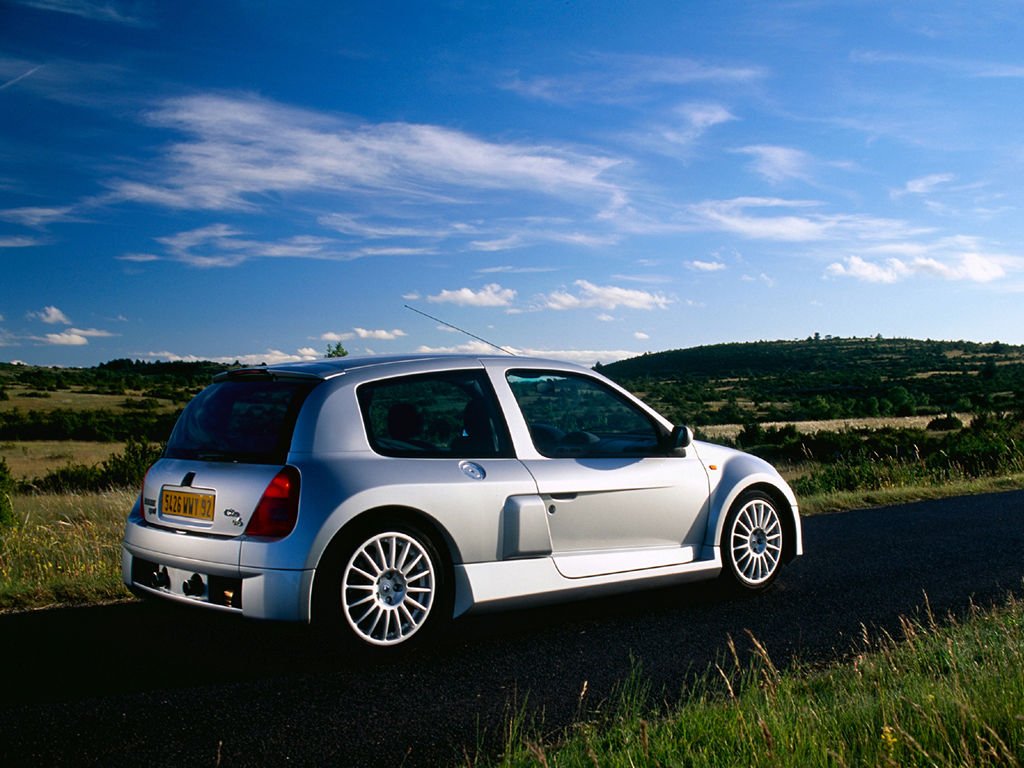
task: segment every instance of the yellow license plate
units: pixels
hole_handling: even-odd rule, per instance
[[[163,489],[161,500],[161,507],[163,514],[189,518],[198,520],[213,521],[215,508],[215,494],[209,493],[186,492],[167,489]]]

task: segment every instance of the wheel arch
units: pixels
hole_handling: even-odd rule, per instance
[[[322,578],[326,564],[357,537],[373,530],[383,530],[392,526],[411,526],[428,536],[441,557],[445,580],[449,590],[453,595],[455,582],[454,565],[458,556],[458,550],[449,532],[433,517],[414,507],[399,505],[386,505],[366,510],[350,519],[335,532],[320,554],[315,566],[310,592],[310,617],[315,622],[318,591],[323,588]]]
[[[775,504],[784,528],[782,561],[786,564],[802,553],[802,533],[796,499],[784,482],[764,473],[758,473],[737,478],[728,484],[725,477],[712,495],[712,523],[709,527],[706,544],[712,547],[720,546],[726,518],[736,502],[747,491],[759,491],[766,494]]]

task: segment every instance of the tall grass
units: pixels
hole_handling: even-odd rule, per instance
[[[642,674],[634,674],[603,710],[572,726],[560,739],[545,741],[536,726],[521,723],[507,731],[513,735],[500,758],[475,765],[522,766],[833,766],[966,766],[1021,765],[1024,752],[1024,605],[1012,596],[1003,606],[991,611],[974,610],[966,619],[938,625],[929,611],[922,620],[902,620],[902,638],[865,636],[853,661],[823,669],[799,668],[782,675],[772,662],[768,650],[753,637],[753,662],[742,663],[735,649],[686,690],[678,705],[667,714],[657,708]]]
[[[51,495],[14,495],[13,500],[15,526],[0,528],[0,610],[93,602],[124,597],[129,594],[120,582],[120,544],[126,516],[134,501],[136,491],[114,490],[96,493]]]

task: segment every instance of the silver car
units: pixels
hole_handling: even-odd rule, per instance
[[[694,440],[690,429],[674,425],[620,387],[588,368],[519,356],[417,356],[348,358],[235,370],[221,374],[185,407],[162,458],[153,465],[127,521],[122,552],[123,579],[135,593],[257,618],[323,623],[372,646],[401,646],[468,612],[720,577],[741,591],[761,590],[774,580],[783,564],[803,552],[796,498],[776,470],[755,456]]]

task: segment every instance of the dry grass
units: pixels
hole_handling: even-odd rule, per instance
[[[934,416],[907,416],[905,417],[868,417],[826,420],[765,422],[760,425],[766,428],[779,428],[792,424],[801,434],[813,434],[824,431],[838,432],[850,429],[925,429]],[[700,430],[712,440],[735,439],[745,426],[740,424],[704,425]],[[966,426],[973,422],[973,415],[968,413],[953,414]]]
[[[87,441],[7,441],[0,443],[0,458],[4,459],[14,478],[29,480],[46,475],[47,473],[71,463],[92,466],[108,459],[114,454],[124,452],[125,443],[117,442],[108,443]]]
[[[14,511],[18,524],[16,528],[3,530],[0,540],[0,610],[96,602],[128,596],[120,577],[120,545],[125,519],[135,499],[136,491],[121,490],[84,494],[14,496]]]

